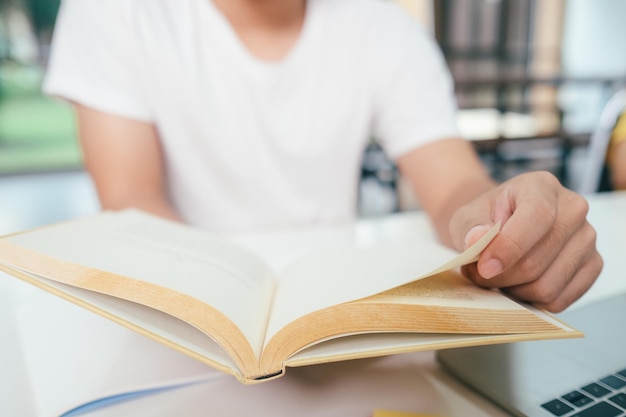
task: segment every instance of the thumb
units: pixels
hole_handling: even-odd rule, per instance
[[[487,259],[477,254],[481,258],[479,262],[480,265],[479,270],[480,275],[484,278],[490,278],[499,274],[504,270],[502,262],[495,258]],[[493,224],[479,224],[469,228],[465,235],[462,251],[463,250],[467,249],[479,240],[489,231],[493,228]]]
[[[470,228],[465,235],[464,240],[464,244],[463,249],[466,249],[472,245],[480,239],[485,233],[491,229],[492,225],[490,224],[480,224]]]
[[[456,210],[449,223],[449,231],[452,242],[456,250],[461,251],[466,249],[478,240],[496,223],[496,219],[492,218],[491,214],[493,213],[489,198],[481,197],[470,202]]]
[[[479,197],[457,210],[451,219],[450,224],[450,231],[453,242],[457,250],[464,250],[478,240],[497,223],[501,222],[503,226],[511,216],[514,208],[510,201],[506,192],[502,192],[498,187],[492,191]],[[499,274],[504,268],[502,262],[490,255],[486,255],[484,251],[479,263],[481,276],[488,278]],[[494,240],[498,240],[497,236]]]
[[[483,236],[490,228],[498,222],[502,222],[503,226],[511,216],[514,210],[513,204],[511,203],[507,189],[499,186],[480,196],[458,208],[450,220],[449,229],[451,238],[456,249],[461,251],[470,246]]]

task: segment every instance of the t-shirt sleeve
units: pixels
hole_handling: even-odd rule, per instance
[[[373,134],[392,158],[396,159],[412,149],[434,140],[452,137],[460,137],[456,122],[456,113],[457,109],[451,76],[438,46],[432,37],[418,24],[409,18],[400,18],[396,17],[393,24],[389,21],[383,54],[386,61],[385,70],[380,78],[374,111]],[[383,20],[381,24],[388,23]]]
[[[141,83],[141,58],[131,19],[130,9],[132,2],[116,0],[62,0],[53,35],[50,58],[43,85],[44,93],[87,106],[102,111],[144,121],[151,120],[150,109],[143,97]]]

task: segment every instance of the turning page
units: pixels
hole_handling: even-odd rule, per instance
[[[479,240],[464,252],[459,254],[435,241],[419,242],[408,242],[404,241],[375,244],[365,248],[350,246],[331,247],[324,250],[312,253],[295,262],[282,276],[278,285],[268,328],[266,343],[279,331],[290,322],[307,314],[321,309],[373,295],[428,276],[473,262],[498,232],[501,225],[497,224]]]

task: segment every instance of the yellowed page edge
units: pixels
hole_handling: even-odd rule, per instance
[[[425,343],[417,343],[405,342],[399,345],[379,348],[371,348],[358,352],[350,352],[351,348],[345,349],[344,353],[332,353],[312,355],[306,355],[307,348],[285,361],[285,367],[295,367],[349,360],[425,351],[429,351],[453,348],[508,343],[528,341],[567,339],[585,337],[581,331],[570,328],[568,330],[530,334],[496,335],[430,335],[431,337],[441,339],[437,341],[429,341]],[[354,335],[358,336],[369,337],[372,335]]]
[[[219,362],[210,359],[194,351],[175,343],[170,340],[111,313],[81,299],[65,292],[42,281],[30,275],[0,264],[0,270],[23,281],[68,301],[76,305],[101,316],[138,333],[186,355],[217,370],[234,376],[242,382],[247,383],[248,381],[240,372]]]

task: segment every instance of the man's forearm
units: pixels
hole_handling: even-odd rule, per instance
[[[473,200],[478,196],[483,194],[495,187],[496,183],[488,178],[478,178],[474,179],[469,179],[461,183],[454,189],[451,192],[448,199],[444,200],[441,204],[435,207],[431,207],[426,210],[434,225],[438,235],[442,242],[448,246],[453,247],[452,239],[450,235],[450,221],[456,210]]]
[[[493,188],[496,184],[490,177],[472,147],[467,141],[457,138],[449,138],[436,141],[417,148],[398,159],[397,163],[401,172],[411,183],[422,208],[428,213],[442,242],[448,245],[452,245],[449,230],[449,221],[456,210],[479,195]]]
[[[101,195],[100,200],[102,209],[107,210],[119,210],[127,208],[134,208],[171,220],[179,222],[183,222],[183,220],[179,214],[169,202],[165,199],[151,196],[146,196],[136,195],[131,198],[121,199],[115,199]]]

